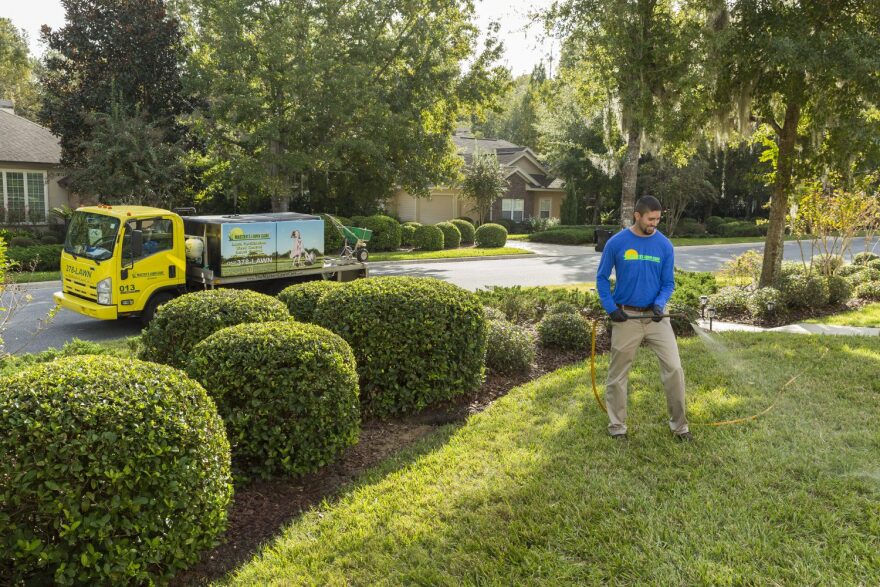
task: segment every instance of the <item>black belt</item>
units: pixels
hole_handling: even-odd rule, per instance
[[[625,310],[633,310],[641,312],[649,312],[653,311],[653,307],[649,306],[650,307],[640,307],[624,305],[620,306]]]

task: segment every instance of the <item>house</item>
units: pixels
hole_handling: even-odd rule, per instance
[[[564,185],[561,180],[553,177],[531,149],[498,139],[478,139],[468,132],[460,130],[453,135],[453,140],[465,163],[469,163],[475,151],[495,153],[507,179],[509,186],[506,192],[494,205],[487,220],[506,219],[519,222],[531,218],[559,218],[562,201],[565,195]],[[479,215],[470,202],[462,196],[459,187],[434,186],[428,198],[417,198],[400,189],[390,200],[387,208],[402,220],[431,224],[464,216],[477,220]]]
[[[46,128],[14,114],[12,101],[0,99],[0,194],[2,198],[2,210],[0,214],[0,224],[48,224],[48,211],[55,207],[69,204],[69,197],[66,189],[59,185],[61,149],[58,139]]]

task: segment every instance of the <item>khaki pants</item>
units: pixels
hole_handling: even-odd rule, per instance
[[[609,433],[613,435],[626,432],[628,381],[629,370],[641,343],[645,339],[660,361],[661,379],[665,391],[669,416],[669,424],[673,433],[680,434],[688,431],[685,404],[685,389],[684,374],[679,355],[677,344],[669,318],[665,318],[660,322],[654,322],[649,319],[630,319],[624,322],[612,322],[611,349],[611,359],[608,373],[605,399],[610,422],[608,426]]]

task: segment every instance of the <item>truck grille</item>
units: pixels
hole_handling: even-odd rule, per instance
[[[67,277],[63,278],[63,291],[68,294],[88,300],[93,301],[97,301],[96,287]]]

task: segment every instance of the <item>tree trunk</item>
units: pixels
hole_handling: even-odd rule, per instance
[[[779,149],[776,173],[772,191],[772,197],[768,233],[766,238],[762,268],[759,287],[766,287],[772,285],[781,266],[784,249],[784,237],[785,221],[788,210],[788,199],[791,183],[794,155],[794,150],[800,114],[800,105],[789,102],[787,105],[784,123],[782,127],[775,126],[779,140]]]
[[[622,170],[622,188],[620,218],[620,224],[623,229],[632,225],[636,191],[641,142],[641,127],[633,123],[628,130],[628,143]]]

